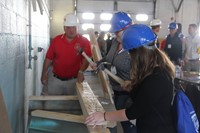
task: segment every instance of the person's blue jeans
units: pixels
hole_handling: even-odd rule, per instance
[[[115,93],[114,98],[114,100],[115,106],[117,110],[124,109],[126,108],[128,104],[130,105],[129,101],[130,103],[129,95],[116,95]],[[129,121],[123,121],[125,122],[121,122],[121,123],[124,133],[136,133],[136,126]]]

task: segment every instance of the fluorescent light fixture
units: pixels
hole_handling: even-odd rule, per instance
[[[87,30],[89,28],[93,28],[94,30],[94,24],[93,24],[86,23],[82,25],[82,29],[85,30]]]
[[[85,36],[90,42],[90,38],[89,34],[83,34],[84,38]]]
[[[136,20],[139,21],[147,21],[148,19],[148,15],[146,14],[137,14],[136,16]]]
[[[108,31],[111,27],[111,25],[109,24],[101,24],[100,26],[100,30],[103,31]]]
[[[112,14],[110,13],[101,13],[100,16],[101,20],[111,20],[112,16]]]
[[[89,20],[93,20],[95,16],[94,13],[83,13],[82,16],[83,19]]]

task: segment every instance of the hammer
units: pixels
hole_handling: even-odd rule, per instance
[[[99,69],[103,71],[111,77],[122,86],[124,85],[124,80],[110,72],[109,70],[104,67],[104,63],[105,64],[108,62],[104,62],[100,63],[97,67],[97,72]],[[79,47],[78,49],[77,47],[78,52],[84,56],[84,57],[90,64],[91,65],[93,66],[97,64],[91,60],[92,59],[88,57],[81,47]]]

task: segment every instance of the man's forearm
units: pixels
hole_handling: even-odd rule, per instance
[[[85,59],[83,59],[82,66],[81,64],[80,71],[84,71],[88,68],[89,64],[89,62]]]
[[[52,64],[52,60],[46,58],[44,61],[43,66],[42,75],[48,74],[47,73],[48,69],[51,64]]]

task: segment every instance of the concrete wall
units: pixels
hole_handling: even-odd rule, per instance
[[[29,95],[34,95],[40,91],[41,90],[40,77],[44,55],[46,49],[49,44],[49,18],[45,12],[41,15],[38,8],[35,13],[31,8],[31,13],[32,25],[31,27],[32,31],[30,36],[29,35],[29,25],[28,0],[0,0],[0,50],[1,48],[0,57],[0,87],[2,90],[3,95],[9,119],[12,129],[13,133],[22,133],[26,130],[24,125],[28,121],[24,121],[24,114],[27,110],[26,108],[28,103],[24,104],[27,99]],[[29,43],[32,45],[31,55],[37,55],[38,59],[29,63],[28,57],[29,53]],[[40,53],[37,52],[37,47],[44,47],[44,51]],[[29,37],[33,39],[29,42]],[[32,69],[28,68],[28,65],[31,66]]]

